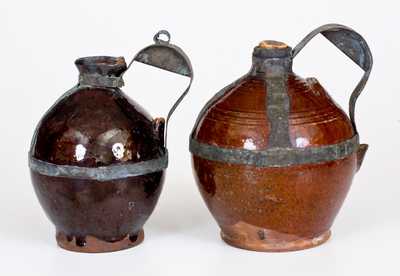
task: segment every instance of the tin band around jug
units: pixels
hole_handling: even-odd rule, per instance
[[[124,162],[124,163],[99,167],[85,167],[66,165],[60,165],[38,160],[33,156],[38,130],[42,120],[46,117],[49,111],[46,112],[39,123],[34,133],[29,153],[29,167],[34,171],[40,174],[48,176],[76,178],[81,179],[88,179],[100,181],[107,181],[111,180],[142,175],[159,171],[166,169],[168,165],[167,134],[168,123],[172,114],[188,92],[193,81],[193,71],[191,63],[186,54],[177,46],[170,43],[170,36],[169,32],[165,30],[161,30],[153,37],[154,43],[138,52],[134,57],[120,77],[110,78],[106,80],[101,78],[88,80],[80,78],[80,82],[87,83],[97,83],[102,86],[111,87],[119,87],[123,86],[122,76],[132,65],[134,61],[140,62],[149,65],[184,76],[189,77],[190,81],[187,87],[168,112],[164,133],[164,143],[165,151],[164,155],[159,158],[135,163]],[[50,110],[65,98],[77,91],[78,85],[77,85],[62,95],[49,110]],[[167,40],[160,39],[162,35],[166,36]]]
[[[257,66],[257,59],[263,60],[263,64],[258,67],[263,68],[268,95],[266,109],[271,127],[269,138],[269,148],[262,150],[254,150],[226,148],[200,142],[193,137],[194,133],[207,110],[229,91],[249,75],[254,73],[254,67],[244,76],[221,90],[207,103],[200,113],[192,132],[190,139],[190,150],[192,154],[208,160],[261,167],[281,167],[295,165],[325,162],[344,158],[356,152],[360,146],[355,119],[355,104],[367,81],[373,64],[372,55],[366,41],[355,31],[345,26],[336,24],[327,24],[316,29],[309,34],[292,50],[288,46],[289,52],[285,53],[285,49],[273,48],[263,52],[270,56],[261,56],[264,49],[255,50],[253,63]],[[336,144],[313,147],[299,148],[291,146],[289,135],[289,98],[287,94],[287,73],[293,59],[313,37],[320,33],[325,37],[360,67],[364,72],[363,76],[353,91],[349,101],[349,115],[355,134],[352,138]]]

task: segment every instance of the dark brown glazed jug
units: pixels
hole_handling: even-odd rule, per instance
[[[169,32],[161,31],[154,36],[155,44],[149,46],[140,51],[127,67],[123,57],[88,57],[78,59],[75,63],[79,70],[79,83],[59,99],[44,116],[38,125],[33,137],[29,157],[29,163],[33,185],[40,202],[47,215],[56,227],[56,238],[59,245],[65,249],[82,252],[104,252],[120,250],[139,244],[144,238],[143,226],[155,207],[161,191],[168,160],[166,145],[166,126],[171,115],[190,88],[193,74],[190,61],[181,49],[169,43]],[[122,77],[134,60],[191,78],[188,87],[169,112],[166,121],[162,118],[153,119],[141,106],[124,94],[120,88],[123,84]],[[161,40],[159,35],[167,35],[168,41]]]
[[[331,226],[348,192],[354,175],[360,167],[367,148],[366,144],[360,144],[354,118],[355,103],[367,80],[372,66],[372,57],[366,42],[359,34],[347,27],[335,24],[329,24],[316,29],[303,39],[293,50],[284,43],[273,41],[263,41],[254,49],[252,67],[250,72],[215,95],[202,110],[191,134],[190,149],[193,155],[194,174],[201,193],[209,209],[220,226],[222,239],[231,245],[241,248],[259,251],[288,251],[304,249],[320,245],[329,238]],[[315,78],[303,79],[292,72],[292,61],[299,51],[318,33],[323,35],[366,72],[352,94],[350,100],[350,119],[335,103]]]

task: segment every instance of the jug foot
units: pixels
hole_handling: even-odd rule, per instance
[[[88,253],[97,253],[117,251],[130,248],[135,246],[141,243],[144,239],[144,232],[142,228],[137,235],[128,235],[119,241],[111,242],[104,241],[92,236],[87,236],[82,239],[75,237],[69,237],[61,232],[57,232],[56,237],[57,242],[60,247],[67,250],[72,251]]]
[[[293,236],[295,235],[280,234],[274,231],[266,230],[258,230],[251,236],[243,232],[221,231],[221,238],[228,244],[235,247],[247,250],[269,252],[281,252],[302,250],[318,246],[322,244],[328,240],[332,232],[329,230],[318,236],[313,238],[304,238]],[[271,235],[271,237],[267,236]]]

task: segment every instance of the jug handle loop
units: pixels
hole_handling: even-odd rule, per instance
[[[165,30],[161,30],[153,36],[154,44],[146,47],[139,51],[129,63],[126,70],[122,73],[121,78],[132,65],[135,61],[139,62],[181,75],[185,76],[190,78],[189,84],[181,95],[173,105],[169,111],[165,122],[164,139],[164,146],[167,147],[167,135],[168,125],[170,118],[178,106],[189,91],[193,81],[193,72],[192,65],[188,56],[184,53],[182,49],[177,46],[170,43],[171,34]],[[166,36],[166,40],[161,39],[162,35]]]
[[[355,121],[355,106],[357,99],[363,90],[368,79],[373,65],[373,60],[371,52],[367,43],[362,36],[350,28],[346,26],[338,24],[326,24],[312,31],[292,50],[292,58],[294,58],[313,37],[320,33],[352,60],[364,71],[364,74],[352,93],[349,102],[349,115],[354,130],[356,134],[358,133]]]

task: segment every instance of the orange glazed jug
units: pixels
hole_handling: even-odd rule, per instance
[[[275,41],[264,41],[254,48],[252,66],[250,72],[223,89],[212,98],[201,111],[190,138],[190,150],[193,155],[194,174],[201,193],[209,209],[220,226],[222,239],[233,246],[256,251],[287,251],[304,249],[319,245],[330,237],[330,228],[348,192],[354,175],[359,169],[368,146],[360,143],[354,117],[355,103],[369,76],[372,66],[372,56],[366,41],[355,31],[345,26],[334,24],[329,24],[318,28],[309,34],[293,49],[283,43]],[[310,40],[319,33],[324,36],[366,72],[351,95],[349,103],[349,117],[335,103],[315,78],[303,79],[292,71],[292,60]]]

